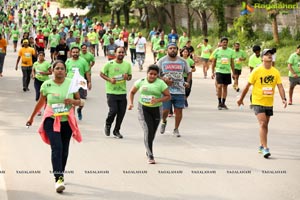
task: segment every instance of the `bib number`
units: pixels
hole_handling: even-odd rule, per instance
[[[66,105],[61,103],[59,104],[52,104],[52,108],[54,113],[53,116],[64,116],[69,115],[69,108],[65,106]]]
[[[264,87],[262,88],[263,94],[264,96],[271,97],[273,96],[274,92],[272,87]]]

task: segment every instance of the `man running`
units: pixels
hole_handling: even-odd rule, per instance
[[[300,45],[299,45],[296,50],[296,52],[292,53],[289,58],[288,60],[289,78],[290,85],[289,90],[289,105],[292,105],[293,93],[294,89],[296,85],[300,85],[300,70],[299,66],[300,62]]]
[[[274,99],[275,87],[277,85],[284,107],[284,109],[287,105],[284,88],[281,81],[280,72],[276,68],[272,66],[272,59],[273,51],[270,49],[264,49],[261,55],[263,64],[253,70],[249,77],[248,82],[243,91],[240,98],[237,102],[238,106],[243,105],[243,100],[247,93],[251,85],[253,85],[252,96],[252,103],[255,114],[259,123],[260,127],[259,131],[260,139],[259,153],[263,154],[264,158],[268,158],[271,154],[267,144],[268,126],[270,118],[273,114],[273,103]]]

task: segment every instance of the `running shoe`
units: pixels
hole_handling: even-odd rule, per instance
[[[167,121],[161,123],[160,132],[162,134],[164,134],[167,123]]]
[[[78,119],[81,120],[82,120],[82,112],[80,108],[77,108]]]
[[[170,113],[169,112],[168,117],[173,117],[173,115],[174,114]]]
[[[117,132],[113,132],[113,135],[117,138],[122,139],[123,137],[120,133],[119,131],[115,131]]]
[[[148,162],[148,164],[155,164],[156,163],[154,159],[149,159]]]
[[[110,136],[110,131],[111,127],[107,125],[105,125],[104,131],[106,136]]]
[[[222,104],[220,102],[218,105],[218,110],[222,110]]]
[[[61,193],[64,192],[62,191],[66,189],[65,188],[64,179],[61,175],[55,184],[56,191],[57,193]]]
[[[175,137],[181,137],[181,136],[178,129],[174,129],[173,134]]]
[[[240,88],[238,86],[236,89],[236,92],[239,92],[240,90]]]
[[[262,147],[264,146],[259,146],[258,151],[258,153],[262,153],[264,148]]]
[[[40,110],[37,115],[37,116],[41,116],[42,114],[42,112]]]
[[[266,158],[270,158],[268,157],[272,155],[271,154],[269,150],[269,148],[263,148],[262,152],[265,159]]]
[[[227,108],[226,104],[221,104],[221,108],[225,110],[228,110],[228,106]]]

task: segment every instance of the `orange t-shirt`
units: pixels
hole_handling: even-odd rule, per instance
[[[18,56],[22,57],[21,58],[22,63],[21,64],[22,67],[29,67],[33,65],[32,60],[32,56],[36,55],[35,54],[35,52],[34,48],[28,47],[27,48],[23,47],[19,50]]]
[[[6,53],[7,42],[6,39],[2,38],[1,40],[0,38],[0,53]]]

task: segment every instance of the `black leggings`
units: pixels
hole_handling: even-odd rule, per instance
[[[143,129],[144,133],[144,142],[146,149],[147,154],[149,158],[153,158],[153,143],[156,133],[158,127],[160,122],[161,114],[161,107],[151,107],[143,106],[143,105],[139,103],[138,108],[139,113],[138,118]]]
[[[106,119],[106,126],[111,127],[112,124],[116,116],[116,121],[114,131],[113,129],[113,133],[115,133],[119,132],[124,117],[126,112],[127,105],[127,101],[126,94],[119,95],[107,94],[107,103],[109,107],[109,111],[108,115]]]

